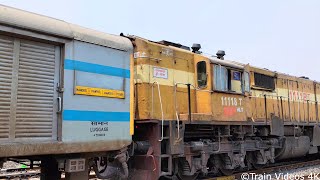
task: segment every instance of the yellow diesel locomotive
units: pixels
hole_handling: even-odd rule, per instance
[[[318,148],[320,144],[319,133],[318,100],[320,84],[305,77],[296,77],[224,59],[225,51],[218,51],[216,56],[205,55],[200,51],[201,45],[195,44],[190,48],[177,43],[166,41],[155,42],[134,36],[129,36],[134,46],[134,53],[132,59],[134,66],[134,127],[132,123],[134,156],[130,159],[131,175],[132,179],[156,179],[160,177],[184,179],[193,179],[210,174],[219,175],[227,175],[241,169],[262,167],[280,160],[294,158],[318,153]]]

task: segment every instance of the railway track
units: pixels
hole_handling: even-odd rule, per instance
[[[230,176],[226,176],[207,178],[203,178],[200,180],[245,180],[258,179],[258,177],[257,176],[264,176],[263,180],[264,179],[268,179],[266,175],[278,173],[285,171],[298,169],[301,168],[310,167],[320,165],[320,159],[315,159],[317,160],[310,160],[303,162],[292,161],[290,162],[285,162],[282,164],[278,164],[274,166],[268,167],[263,168],[254,170],[246,171],[239,172]],[[36,179],[40,179],[40,167],[36,167],[32,169],[27,168],[23,168],[1,169],[0,171],[0,179],[31,179],[29,178]],[[299,178],[299,180],[306,180],[311,179],[309,175],[304,175]],[[89,178],[93,180],[93,179],[97,179],[94,173],[92,172],[91,171]],[[64,174],[62,174],[62,180],[64,179]],[[316,176],[315,178],[314,176],[313,180],[317,180]],[[255,179],[253,175],[257,175],[256,177]],[[320,176],[317,178],[320,179]]]
[[[28,168],[19,168],[5,169],[1,169],[0,172],[0,180],[19,179],[26,179],[26,180],[31,178],[34,179],[40,179],[41,172],[40,171],[40,167],[37,167],[32,169]],[[92,171],[89,176],[89,180],[93,180],[97,179],[96,176],[93,171]],[[65,180],[65,176],[63,172],[61,175],[61,180]]]
[[[284,164],[280,165],[279,164],[275,166],[267,167],[259,169],[247,171],[239,172],[234,174],[230,176],[225,176],[209,178],[204,178],[201,180],[251,180],[260,179],[267,180],[270,178],[267,176],[272,175],[278,173],[278,174],[284,171],[293,170],[300,169],[298,168],[310,167],[320,165],[320,159],[315,159],[317,160],[311,160],[303,162],[285,162]],[[320,180],[320,175],[317,179],[317,177],[310,177],[310,175],[303,175],[299,176],[298,180],[306,180],[311,179],[316,180]],[[271,178],[275,180],[275,177]],[[279,178],[282,179],[286,179],[284,178]],[[263,178],[258,178],[261,177]]]
[[[39,167],[37,167],[32,169],[28,168],[19,168],[5,169],[1,169],[0,174],[0,179],[25,179],[36,178],[40,177],[41,172]]]

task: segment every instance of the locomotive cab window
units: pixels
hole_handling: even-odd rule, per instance
[[[222,91],[228,91],[228,72],[226,68],[220,65],[215,65],[214,68],[214,82],[215,90]]]
[[[242,73],[240,71],[234,70],[230,70],[230,74],[231,78],[230,83],[230,89],[232,92],[241,93],[242,93]]]
[[[265,89],[274,90],[275,88],[275,84],[274,77],[258,73],[254,73],[254,82],[256,87],[265,88]]]
[[[248,72],[244,72],[244,78],[243,82],[244,86],[244,91],[246,92],[250,92],[250,76]]]
[[[197,63],[197,77],[198,87],[201,88],[206,87],[207,83],[207,78],[206,63],[205,61],[201,61]]]
[[[237,70],[229,69],[223,66],[219,65],[214,65],[214,84],[215,90],[222,91],[226,91],[238,93],[242,93],[242,72]]]

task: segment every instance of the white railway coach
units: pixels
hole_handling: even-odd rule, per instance
[[[131,143],[130,126],[130,58],[133,48],[130,40],[124,37],[98,32],[59,20],[1,5],[0,10],[0,157],[2,162],[9,158],[22,159],[41,160],[42,179],[58,179],[59,173],[58,169],[66,172],[67,179],[75,179],[86,178],[88,163],[105,164],[106,158],[97,158],[93,161],[93,157],[111,157],[119,161],[121,172],[117,172],[110,170],[108,176],[115,174],[127,176],[126,155],[126,147]]]

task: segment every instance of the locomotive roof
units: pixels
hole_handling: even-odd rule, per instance
[[[226,59],[222,60],[217,58],[216,56],[204,53],[203,53],[199,55],[201,55],[209,59],[211,63],[225,65],[223,66],[227,66],[239,69],[244,69],[245,66],[248,65],[256,71],[257,71],[260,73],[265,74],[270,76],[274,76],[277,75],[278,77],[282,77],[284,78],[293,80],[298,81],[307,81],[320,83],[320,82],[315,81],[310,79],[305,78],[291,75],[275,71],[270,70],[268,69],[250,65],[251,64],[246,64],[232,60],[228,60]],[[163,44],[156,41],[152,41],[138,36],[132,35],[130,35],[127,37],[135,39],[136,38],[152,43],[158,44],[160,46],[165,46],[171,48],[175,50],[180,51],[185,53],[194,54],[192,51],[181,48]]]
[[[228,60],[222,60],[215,57],[211,57],[213,56],[209,57],[207,56],[209,59],[211,63],[225,65],[223,66],[227,66],[239,69],[244,69],[244,66],[246,65],[243,64]]]
[[[132,45],[129,39],[119,36],[105,33],[83,27],[60,20],[45,16],[37,14],[14,8],[2,5],[0,5],[0,23],[7,25],[39,32],[61,37],[66,38],[73,39],[90,43],[108,47],[121,50],[126,51],[132,50]]]

